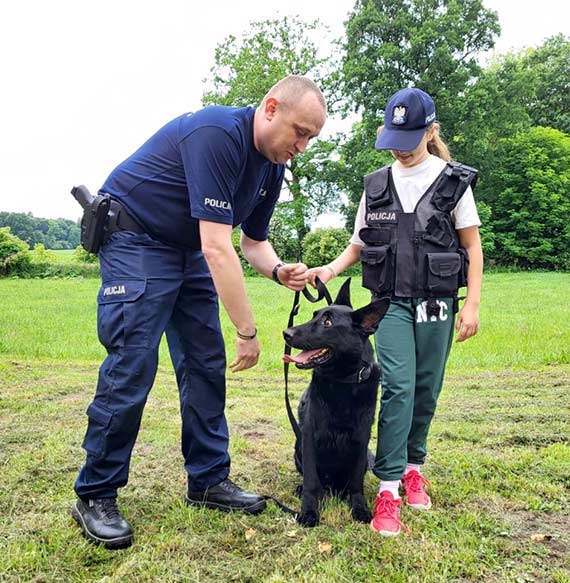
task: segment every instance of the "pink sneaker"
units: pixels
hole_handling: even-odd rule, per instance
[[[431,508],[431,499],[425,490],[425,486],[431,486],[430,482],[420,473],[415,470],[411,470],[403,476],[402,482],[407,501],[407,505],[415,509],[423,510],[427,510]]]
[[[400,513],[401,499],[395,499],[390,491],[384,491],[377,495],[373,512],[374,516],[370,524],[372,530],[384,536],[395,536],[399,535],[402,528],[408,530],[401,522],[399,517]]]

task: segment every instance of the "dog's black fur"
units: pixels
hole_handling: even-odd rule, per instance
[[[303,478],[301,511],[297,519],[300,524],[311,527],[319,523],[318,501],[326,489],[344,498],[349,496],[353,518],[357,521],[368,523],[372,517],[363,493],[369,439],[375,411],[380,374],[378,366],[374,361],[372,346],[368,338],[377,328],[389,305],[389,299],[375,300],[363,308],[353,311],[350,300],[350,278],[341,288],[333,304],[314,313],[314,317],[307,323],[289,328],[283,332],[287,345],[304,350],[328,349],[320,354],[311,353],[311,358],[297,357],[297,368],[313,368],[311,383],[300,399],[298,410],[301,441],[295,443],[295,464]]]

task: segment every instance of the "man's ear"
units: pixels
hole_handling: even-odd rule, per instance
[[[352,308],[350,297],[350,288],[351,278],[349,277],[343,284],[340,289],[338,293],[336,298],[333,303],[337,305],[344,305]]]
[[[390,300],[385,298],[374,300],[369,304],[353,312],[352,315],[353,321],[358,324],[366,335],[371,335],[376,331],[380,322],[386,313],[390,304]]]
[[[266,119],[271,120],[275,116],[278,106],[278,100],[273,97],[268,97],[265,102],[264,111]]]

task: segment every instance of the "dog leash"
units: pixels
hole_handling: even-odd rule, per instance
[[[285,404],[289,420],[297,440],[301,442],[301,432],[297,421],[293,413],[289,399],[288,382],[289,362],[284,362],[285,399]],[[330,306],[332,303],[332,298],[324,283],[316,276],[315,281],[317,291],[317,295],[313,296],[306,286],[301,292],[307,300],[312,303],[319,303],[324,297]],[[289,315],[287,328],[289,328],[293,326],[295,316],[299,313],[301,291],[296,291],[294,296],[293,305]],[[284,355],[290,355],[293,349],[285,343]]]

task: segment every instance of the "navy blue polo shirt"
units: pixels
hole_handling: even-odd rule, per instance
[[[200,249],[198,219],[239,226],[248,237],[260,241],[268,239],[269,221],[279,196],[284,174],[284,165],[273,164],[256,150],[253,143],[253,121],[255,109],[214,106],[178,117],[165,125],[133,154],[113,170],[100,190],[119,200],[135,220],[152,236],[162,242],[186,249]]]

